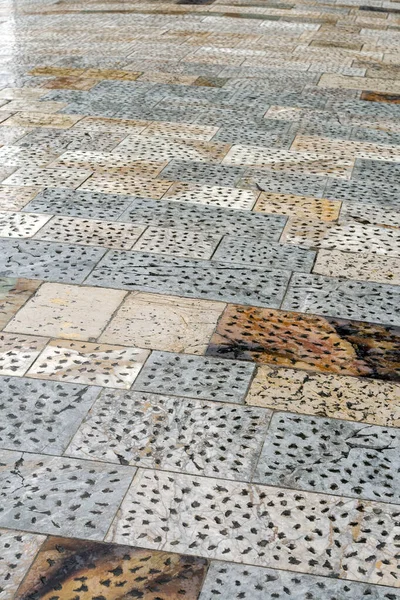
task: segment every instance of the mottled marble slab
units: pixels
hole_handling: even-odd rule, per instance
[[[14,451],[2,450],[0,454],[2,469],[0,476],[2,504],[0,510],[0,527],[14,528],[17,526],[26,531],[72,536],[78,536],[90,539],[103,539],[135,472],[134,468],[86,461],[70,458],[51,457],[39,454],[31,454]]]
[[[205,580],[199,600],[259,600],[266,600],[266,598],[281,598],[293,596],[298,600],[340,600],[368,598],[370,600],[399,600],[400,592],[394,588],[378,585],[365,584],[326,577],[320,577],[280,570],[212,561]]]
[[[191,355],[154,351],[146,363],[133,387],[134,390],[162,394],[169,394],[179,396],[226,402],[242,403],[254,372],[254,365],[237,361],[228,361]]]
[[[284,300],[282,304],[282,309],[322,315],[400,326],[400,316],[397,311],[400,304],[400,287],[392,285],[369,282],[361,282],[314,275],[295,273],[292,277]]]
[[[2,329],[15,314],[36,291],[40,285],[39,281],[9,277],[10,278],[0,278],[0,329]]]
[[[75,435],[66,451],[66,455],[84,459],[104,461],[206,476],[249,481],[256,464],[269,423],[271,412],[262,408],[246,407],[222,403],[218,403],[138,392],[126,392],[104,391]]]
[[[267,271],[264,267],[228,266],[224,263],[157,255],[146,253],[110,250],[86,280],[86,284],[90,285],[119,288],[121,289],[168,294],[191,298],[214,300],[225,302],[238,301],[255,305],[279,307],[283,299],[290,275],[289,271],[273,270]]]
[[[105,249],[78,246],[32,240],[0,240],[0,277],[18,277],[57,281],[72,283],[81,283],[104,254]]]
[[[139,470],[126,496],[107,536],[107,540],[132,544],[140,543],[154,549],[163,548],[226,561],[287,569],[293,571],[387,585],[398,585],[395,570],[395,518],[399,506],[336,496],[288,490],[281,488],[246,484],[199,477],[146,470]],[[372,561],[367,559],[373,554],[376,558]]]
[[[0,397],[1,401],[0,412],[1,417],[0,434],[0,445],[1,449],[17,450],[27,452],[43,452],[47,454],[62,454],[74,434],[99,393],[99,388],[84,386],[80,385],[36,380],[19,377],[0,377]]]
[[[21,600],[31,597],[44,597],[51,596],[84,598],[89,596],[111,600],[120,595],[152,600],[158,598],[178,598],[182,597],[186,600],[197,600],[208,565],[206,559],[127,546],[55,537],[49,537],[41,548],[14,600]]]
[[[115,343],[152,349],[193,354],[204,354],[210,338],[225,307],[224,303],[204,300],[180,298],[175,296],[170,296],[133,292],[128,295],[99,338],[100,342]]]
[[[45,536],[7,529],[0,529],[0,600],[9,600],[16,597],[15,595],[19,586],[29,569],[38,551],[45,540]]]
[[[337,250],[318,250],[317,257],[313,269],[313,273],[334,277],[340,277],[353,280],[375,282],[387,284],[400,285],[400,264],[398,258],[360,253],[359,254],[344,252]]]
[[[400,427],[400,386],[392,383],[373,379],[368,379],[324,373],[312,373],[298,369],[278,368],[260,364],[246,398],[247,404],[296,413],[316,415],[324,417],[331,417],[375,425],[394,427]]]
[[[373,179],[378,185],[381,181],[387,183],[392,182],[396,185],[398,185],[400,173],[400,164],[382,160],[364,159],[357,159],[355,165],[352,175],[352,178],[356,180],[360,179],[363,180]]]
[[[275,413],[272,418],[268,432],[257,466],[253,480],[261,483],[311,491],[342,495],[350,497],[388,502],[398,504],[400,496],[399,489],[400,466],[399,462],[400,430],[398,429],[315,416],[295,415],[284,413]]]
[[[35,377],[41,379],[48,379],[115,388],[129,389],[140,371],[149,353],[148,351],[137,348],[70,341],[57,339],[51,341],[43,351],[28,373],[29,377]]]
[[[0,211],[0,237],[5,238],[28,238],[34,235],[48,222],[51,217],[49,215],[45,215],[22,212]]]
[[[48,338],[36,336],[22,335],[10,333],[0,333],[0,375],[20,376],[24,375],[27,370],[36,359],[48,341]]]
[[[393,327],[299,313],[242,306],[228,305],[219,322],[206,353],[209,356],[253,361],[264,364],[269,363],[287,367],[292,367],[315,371],[399,381],[399,359],[400,329]]]

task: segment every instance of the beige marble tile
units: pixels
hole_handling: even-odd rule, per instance
[[[95,191],[113,194],[134,195],[147,198],[160,199],[174,182],[165,180],[159,180],[143,177],[138,177],[130,175],[121,175],[117,173],[112,174],[106,173],[101,173],[97,172],[84,182],[81,188],[87,190]]]
[[[0,211],[0,237],[19,238],[27,238],[31,237],[41,229],[46,222],[48,222],[51,217],[50,215],[22,212]]]
[[[2,329],[15,314],[35,292],[40,285],[40,281],[18,278],[0,278],[0,329]]]
[[[153,349],[194,354],[204,354],[217,322],[225,307],[224,303],[144,293],[130,293],[98,340],[102,342],[124,344]]]
[[[348,140],[323,138],[318,136],[313,136],[297,135],[290,149],[302,152],[318,153],[335,156],[339,158],[343,154],[358,158],[399,162],[400,160],[400,148],[397,146],[392,146],[375,143],[363,142]]]
[[[338,220],[341,203],[342,202],[290,194],[272,193],[262,192],[254,207],[254,212],[260,212],[270,214],[280,214],[303,219],[314,219],[322,221],[333,221]]]
[[[68,168],[51,168],[29,167],[20,167],[2,182],[8,185],[22,186],[59,187],[77,188],[93,173],[88,170]]]
[[[297,413],[316,415],[386,426],[400,427],[400,385],[372,379],[368,380],[349,376],[342,376],[333,374],[311,373],[297,369],[275,368],[263,364],[258,370],[246,398],[247,404]]]
[[[56,113],[61,110],[67,106],[67,102],[45,101],[42,102],[28,99],[16,99],[10,101],[7,105],[7,110],[10,110],[12,112],[18,112],[20,111],[36,113],[44,113],[49,114]]]
[[[169,122],[163,122],[155,121],[149,123],[142,133],[145,135],[169,137],[186,139],[190,139],[207,141],[211,139],[219,129],[218,127],[192,124]]]
[[[6,327],[6,331],[28,334],[39,334],[51,337],[60,337],[69,339],[86,340],[94,339],[98,337],[126,295],[123,291],[90,287],[84,287],[54,283],[44,283],[34,297],[30,299]]]
[[[36,359],[48,341],[48,338],[26,335],[22,335],[10,333],[0,333],[0,375],[19,376],[23,376],[28,369]]]
[[[394,257],[374,255],[367,253],[358,253],[344,252],[337,250],[319,250],[313,270],[313,273],[362,281],[373,281],[383,283],[391,283],[396,285],[400,285],[400,262],[398,257]]]
[[[53,340],[43,351],[27,375],[36,378],[79,383],[114,388],[129,389],[136,378],[149,354],[147,350],[110,345],[62,340]]]
[[[28,202],[34,198],[41,189],[40,187],[20,187],[0,185],[0,211],[18,211],[25,206]]]
[[[354,77],[327,73],[322,75],[318,83],[318,87],[324,87],[345,89],[366,90],[371,90],[377,92],[384,92],[396,94],[400,94],[400,81],[394,80],[376,78]]]
[[[38,88],[17,88],[7,87],[0,90],[0,99],[13,100],[34,100],[43,96],[48,92],[44,89]]]
[[[63,129],[67,129],[71,127],[83,117],[79,115],[64,115],[43,113],[37,112],[22,111],[15,114],[2,123],[7,126],[26,127],[45,127]]]
[[[142,121],[123,119],[117,119],[102,117],[83,117],[73,127],[73,129],[101,132],[111,131],[111,132],[116,133],[127,134],[125,135],[140,133],[148,126],[149,122],[147,121]]]

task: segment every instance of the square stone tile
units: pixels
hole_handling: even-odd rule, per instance
[[[58,455],[63,453],[71,438],[77,430],[81,422],[91,407],[99,392],[99,388],[88,386],[30,379],[19,377],[0,377],[0,397],[1,401],[0,412],[1,417],[0,434],[0,445],[1,449],[17,450],[25,452],[41,452]]]
[[[310,272],[314,264],[315,252],[297,248],[293,248],[272,242],[267,242],[262,239],[254,239],[243,237],[229,236],[224,236],[216,251],[213,255],[213,260],[231,264],[241,264],[276,269],[280,268],[295,271]]]
[[[0,333],[0,375],[21,376],[26,372],[39,355],[42,350],[48,342],[48,338],[11,334],[13,333]]]
[[[256,464],[272,413],[268,410],[188,399],[136,392],[112,392],[104,391],[69,445],[66,454],[73,457],[135,465],[147,468],[156,468],[172,471],[241,480],[249,480]]]
[[[256,469],[254,480],[266,484],[326,493],[339,494],[351,497],[394,503],[399,503],[400,477],[399,461],[400,429],[389,428],[315,416],[295,415],[284,413],[274,413]]]
[[[131,196],[113,195],[80,190],[74,190],[67,188],[47,188],[38,193],[25,207],[26,212],[73,216],[74,217],[110,220],[118,218],[130,205],[133,199]]]
[[[18,212],[5,212],[0,212],[0,237],[25,238],[31,237],[43,227],[43,226],[51,217],[47,215]]]
[[[339,201],[330,201],[330,200],[287,194],[270,193],[262,192],[259,197],[254,208],[255,212],[274,214],[280,214],[301,219],[312,219],[324,221],[334,221],[338,219],[341,205]]]
[[[134,249],[139,251],[185,257],[203,259],[210,259],[222,236],[192,231],[188,231],[177,229],[164,229],[153,227],[149,227],[141,237],[139,241],[135,244]]]
[[[41,379],[48,379],[115,388],[129,389],[142,367],[149,353],[145,350],[110,345],[59,340],[53,340],[47,346],[29,372],[29,376]]]
[[[24,186],[59,187],[64,187],[77,188],[91,175],[91,171],[87,170],[60,168],[21,167],[2,182],[7,185]]]
[[[39,286],[40,282],[32,280],[13,278],[0,278],[0,329],[2,329],[15,314],[35,292]]]
[[[223,263],[152,254],[146,253],[110,250],[104,260],[97,266],[86,280],[85,284],[123,289],[175,295],[183,297],[231,302],[239,300],[246,304],[277,307],[281,304],[290,276],[289,271],[267,270],[263,267],[229,266]]]
[[[51,537],[44,543],[17,595],[14,600],[21,600],[30,596],[44,597],[49,594],[67,597],[78,592],[82,600],[87,593],[94,598],[100,593],[105,600],[112,600],[116,593],[151,599],[160,598],[178,598],[182,596],[185,600],[197,600],[208,564],[206,559],[125,546],[57,537]],[[67,562],[69,569],[64,569]]]
[[[39,531],[43,533],[84,537],[88,539],[103,539],[118,507],[131,481],[135,470],[130,467],[111,465],[68,458],[51,457],[38,454],[26,454],[14,451],[2,450],[0,456],[2,471],[0,475],[2,504],[0,508],[0,525],[13,528],[17,525],[26,531]]]
[[[39,334],[51,337],[56,337],[85,340],[96,339],[101,333],[115,311],[124,299],[126,292],[116,290],[74,286],[55,283],[44,283],[34,297],[28,301],[7,325],[6,331],[28,334]]]
[[[134,390],[194,398],[238,403],[242,403],[245,396],[254,371],[254,365],[242,362],[234,361],[234,362],[198,356],[154,351],[151,355],[133,387]]]
[[[360,504],[359,500],[330,495],[293,491],[279,488],[155,471],[139,470],[120,508],[107,537],[111,541],[133,544],[140,543],[154,549],[160,547],[226,561],[228,557],[231,561],[328,576],[327,581],[346,578],[385,585],[397,585],[395,570],[395,517],[399,506],[370,501]],[[368,560],[373,550],[376,554],[376,561]]]
[[[230,563],[212,562],[206,577],[199,600],[239,600],[247,597],[250,591],[252,600],[264,600],[268,598],[282,598],[286,595],[294,597],[298,600],[340,600],[346,600],[352,598],[368,598],[372,600],[389,600],[392,596],[394,600],[399,600],[400,594],[395,588],[385,586],[361,583],[307,575],[285,571]]]
[[[282,305],[283,309],[350,319],[400,326],[400,316],[397,311],[400,304],[400,287],[391,285],[368,282],[361,282],[325,277],[321,275],[307,275],[295,273],[292,278]]]
[[[344,252],[337,250],[319,250],[317,254],[317,258],[313,268],[313,272],[319,274],[334,277],[343,277],[360,281],[366,281],[382,283],[390,283],[396,285],[400,285],[400,264],[398,258],[360,253],[359,254]]]
[[[124,223],[69,217],[56,216],[44,227],[42,227],[35,237],[43,240],[95,246],[100,247],[131,249],[146,228],[132,225],[128,223]]]
[[[180,182],[173,185],[166,193],[163,198],[169,201],[173,201],[194,204],[235,209],[251,210],[258,195],[257,191],[247,190],[242,190],[219,186],[204,186],[188,183]]]
[[[81,283],[104,254],[106,250],[98,248],[85,247],[32,240],[0,240],[0,277],[22,277],[71,283]]]
[[[19,188],[14,186],[8,186],[0,185],[0,211],[19,211],[37,195],[41,188],[39,187],[23,187]]]
[[[296,413],[316,415],[391,427],[400,427],[400,386],[389,382],[323,373],[312,373],[300,370],[270,367],[266,365],[260,365],[253,380],[246,399],[247,404]]]
[[[188,299],[170,296],[134,292],[129,294],[98,340],[107,343],[116,343],[152,349],[203,355],[220,316],[226,305],[224,303],[193,299]]]
[[[344,375],[352,375],[396,381],[400,381],[400,373],[397,355],[400,349],[400,329],[395,327],[283,311],[241,306],[228,305],[221,318],[206,353],[209,356],[255,361],[264,364],[269,364]]]
[[[46,538],[42,535],[37,535],[14,530],[0,529],[0,600],[6,600],[17,597],[15,595],[19,586],[29,569],[39,549]]]
[[[160,199],[172,184],[172,181],[165,181],[142,177],[133,176],[125,174],[95,172],[81,187],[82,190],[90,190],[96,192],[101,192],[114,194],[135,195],[149,198]]]

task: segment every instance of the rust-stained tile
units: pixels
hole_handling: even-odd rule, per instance
[[[70,76],[71,77],[59,77],[51,79],[42,85],[43,88],[50,89],[63,89],[80,90],[85,91],[89,90],[98,83],[98,79],[91,79],[87,78]]]
[[[302,219],[314,219],[322,221],[336,221],[339,216],[341,202],[329,200],[290,194],[272,193],[262,192],[259,197],[254,207],[253,211],[272,214],[281,214]]]
[[[363,91],[361,95],[361,100],[369,101],[374,102],[379,102],[395,104],[400,104],[400,94],[380,93],[377,92]]]

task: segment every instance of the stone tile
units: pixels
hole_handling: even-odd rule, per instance
[[[118,218],[130,205],[133,199],[131,196],[113,195],[80,190],[73,190],[66,188],[47,188],[38,193],[25,207],[26,211],[34,213],[48,213],[58,215],[64,215],[83,218],[102,219],[106,219],[113,220]]]
[[[382,182],[398,184],[400,172],[400,164],[382,160],[364,159],[357,159],[353,170],[352,177],[354,179],[368,180],[372,179],[378,184]]]
[[[22,277],[58,281],[69,283],[81,283],[94,266],[105,253],[105,249],[84,247],[31,240],[0,240],[0,277]]]
[[[73,130],[80,130],[98,132],[112,132],[115,134],[121,134],[128,135],[132,133],[140,133],[148,126],[148,122],[144,121],[117,119],[108,118],[102,117],[86,116],[80,119],[73,127]]]
[[[359,500],[321,494],[294,491],[273,487],[246,484],[192,476],[145,470],[139,471],[125,498],[107,537],[110,541],[144,545],[156,549],[160,546],[207,557],[249,564],[283,568],[298,572],[328,576],[327,581],[346,578],[385,585],[398,585],[395,573],[394,520],[399,506],[368,501],[361,504]],[[368,561],[372,551],[376,556],[376,560]]]
[[[51,337],[58,337],[76,340],[84,340],[97,339],[115,311],[122,302],[126,293],[118,290],[83,287],[53,283],[44,283],[36,293],[9,322],[5,330],[9,332],[15,332],[27,334],[39,334]]]
[[[6,166],[0,166],[0,180],[3,184],[8,179],[9,179],[12,174],[16,171],[16,167]]]
[[[179,139],[188,139],[209,141],[215,134],[218,130],[218,127],[206,126],[205,125],[181,123],[165,122],[154,121],[149,123],[147,127],[143,131],[144,135],[168,137]]]
[[[318,198],[322,197],[328,178],[315,175],[307,175],[305,178],[303,174],[296,173],[296,174],[263,170],[254,168],[250,169],[248,168],[239,180],[237,184],[239,188],[246,188],[255,189],[262,192],[310,196]]]
[[[149,227],[136,243],[134,249],[138,251],[202,259],[210,259],[219,242],[222,236],[192,231],[188,231],[177,229],[165,229]]]
[[[230,147],[228,144],[209,142],[200,140],[186,139],[163,138],[162,136],[149,136],[146,131],[139,135],[131,135],[125,138],[117,147],[112,154],[116,156],[119,155],[126,157],[125,160],[136,160],[140,159],[147,160],[168,161],[172,160],[191,161],[196,161],[209,163],[220,162],[227,153]]]
[[[316,415],[324,417],[332,417],[383,426],[396,427],[400,426],[400,410],[399,406],[400,392],[400,386],[387,382],[323,373],[314,373],[298,370],[272,367],[262,364],[258,369],[246,398],[246,403],[250,405],[259,406],[296,413]]]
[[[171,160],[166,168],[165,167],[160,176],[171,181],[176,180],[192,183],[196,183],[202,185],[213,186],[217,185],[234,187],[245,171],[245,167],[239,167],[227,165],[207,164],[177,160]]]
[[[84,151],[88,152],[92,151],[103,152],[112,150],[120,142],[125,138],[124,134],[108,132],[96,132],[73,129],[64,130],[58,129],[40,128],[32,131],[26,130],[27,134],[16,142],[17,146],[34,149],[38,148],[47,152],[51,151],[57,155],[65,151]],[[53,155],[53,160],[57,157]]]
[[[0,600],[7,600],[14,598],[19,586],[29,569],[39,549],[46,538],[42,535],[37,535],[14,530],[0,529]]]
[[[41,379],[47,379],[116,388],[129,389],[142,367],[149,353],[148,351],[136,348],[129,348],[118,346],[62,340],[53,340],[46,347],[28,373],[29,377],[35,377]]]
[[[298,368],[314,371],[375,378],[395,381],[399,381],[397,353],[400,341],[400,329],[393,327],[292,312],[228,305],[219,322],[206,354],[210,356],[254,361],[259,363]]]
[[[349,155],[353,157],[398,162],[400,159],[400,149],[395,146],[389,146],[377,143],[357,141],[353,140],[333,140],[315,136],[297,135],[291,149],[303,152],[307,152],[324,153],[333,156],[339,157],[343,155]]]
[[[400,430],[396,429],[321,417],[280,413],[274,413],[253,479],[261,483],[311,491],[345,495],[345,496],[394,503],[399,502],[398,484],[399,472],[398,462],[400,439]]]
[[[321,75],[318,85],[320,87],[330,87],[344,89],[352,89],[363,90],[368,89],[377,92],[400,94],[400,84],[398,81],[385,79],[373,78],[355,77],[345,76],[328,73]]]
[[[0,237],[23,238],[31,237],[37,233],[50,218],[50,216],[30,213],[12,212],[5,211],[0,213]]]
[[[160,160],[142,159],[140,154],[132,158],[121,150],[119,154],[111,152],[85,151],[75,150],[77,151],[68,150],[62,154],[51,163],[50,167],[59,167],[72,169],[84,169],[99,172],[104,172],[111,175],[116,173],[130,177],[135,176],[154,177],[158,175],[167,163],[166,160]]]
[[[258,196],[257,192],[250,190],[241,190],[218,186],[202,186],[194,184],[181,182],[173,184],[163,198],[169,201],[173,201],[192,204],[198,204],[213,207],[222,207],[228,209],[236,209],[251,210]]]
[[[219,263],[146,253],[110,250],[86,280],[86,284],[95,286],[114,287],[121,289],[168,294],[191,298],[214,300],[225,302],[241,301],[246,304],[276,307],[280,306],[291,274],[286,271],[274,270],[266,271],[264,267],[242,267],[232,266],[228,268],[225,263]]]
[[[332,179],[328,181],[324,195],[326,198],[336,200],[343,200],[351,202],[356,201],[370,204],[369,212],[371,212],[371,204],[379,208],[383,205],[392,205],[398,208],[399,203],[398,198],[398,186],[394,186],[394,182],[384,181],[377,182],[360,180],[351,180],[349,181]]]
[[[143,177],[131,176],[126,174],[112,173],[105,173],[97,172],[84,182],[80,189],[111,194],[135,195],[150,198],[159,199],[167,192],[173,181],[164,181]]]
[[[60,89],[81,90],[85,91],[89,90],[97,84],[98,80],[71,76],[73,77],[58,77],[50,79],[43,85],[43,88],[50,89]]]
[[[8,127],[4,126],[0,128],[0,145],[5,146],[10,145],[15,143],[26,134],[30,130],[19,127]]]
[[[21,376],[25,373],[37,358],[49,339],[42,337],[35,337],[27,335],[20,335],[9,333],[0,333],[0,375]]]
[[[91,175],[91,171],[85,170],[62,168],[21,167],[14,173],[5,179],[2,183],[7,185],[24,186],[59,187],[68,187],[74,189],[78,187]]]
[[[79,597],[83,598],[82,594],[94,597],[100,593],[106,600],[111,600],[115,592],[145,598],[174,598],[182,597],[186,600],[197,600],[207,567],[207,559],[118,545],[72,539],[52,537],[44,543],[17,595],[14,600],[21,600],[28,597],[44,597],[48,594],[67,596],[73,593],[79,593]],[[68,569],[64,568],[67,562]]]
[[[205,300],[194,300],[169,296],[134,292],[129,294],[98,340],[107,343],[117,343],[152,349],[203,355],[220,316],[226,305],[220,302],[212,302]]]
[[[112,392],[104,391],[73,438],[66,452],[67,455],[86,459],[134,465],[146,468],[156,468],[171,471],[249,481],[256,464],[269,423],[271,411],[247,407],[188,399],[138,392]]]
[[[391,283],[396,285],[400,285],[400,267],[398,259],[394,257],[380,256],[363,253],[358,254],[338,251],[339,250],[319,250],[317,256],[313,271],[315,273],[332,277],[343,277],[360,281],[366,281],[384,283]]]
[[[0,525],[12,528],[17,526],[26,531],[35,531],[39,530],[43,533],[71,536],[79,535],[88,539],[102,539],[106,533],[113,517],[130,483],[135,470],[130,467],[111,465],[68,458],[51,457],[38,454],[26,454],[15,451],[1,450],[0,455],[2,470],[0,475],[2,503],[0,510]]]
[[[340,213],[339,223],[343,225],[352,221],[367,225],[389,226],[391,227],[400,228],[400,213],[399,209],[392,205],[383,203],[381,206],[374,205],[373,210],[370,202],[351,202],[343,201]]]
[[[61,217],[53,217],[51,221],[36,234],[35,238],[38,239],[56,242],[61,242],[111,248],[131,249],[146,228],[134,226],[128,223],[122,223],[98,220],[85,219],[81,219],[73,217]]]
[[[250,597],[254,600],[264,600],[268,597],[275,598],[282,598],[286,595],[295,595],[296,600],[346,600],[350,598],[368,598],[372,600],[399,600],[400,594],[395,588],[378,585],[365,584],[330,578],[313,576],[279,570],[230,563],[212,562],[206,577],[199,600],[237,600]]]
[[[45,150],[38,148],[35,149],[22,147],[17,145],[8,145],[0,148],[0,160],[3,165],[8,166],[21,167],[25,166],[34,167],[45,167],[56,158],[55,152],[51,153]]]
[[[0,211],[18,211],[24,207],[31,200],[35,197],[40,190],[40,187],[22,187],[20,188],[12,186],[6,186],[0,185]]]
[[[297,218],[302,220],[311,219],[326,221],[335,221],[338,219],[341,206],[341,202],[302,196],[297,196],[293,194],[261,193],[254,207],[254,211],[257,212],[272,214],[279,214]]]
[[[100,389],[95,387],[29,379],[18,377],[0,377],[1,418],[0,435],[0,445],[1,449],[17,450],[25,452],[41,452],[58,455],[63,453],[69,442],[98,395]]]
[[[53,114],[36,112],[22,111],[11,116],[7,120],[5,124],[10,127],[48,127],[60,129],[68,129],[78,122],[82,117],[78,115]]]
[[[40,284],[40,282],[26,279],[10,278],[0,278],[0,329],[2,329],[15,314],[36,291]]]
[[[280,237],[286,222],[286,217],[278,215],[257,215],[245,210],[237,210],[217,207],[190,205],[173,202],[158,202],[154,200],[135,198],[127,211],[121,216],[119,220],[137,224],[145,224],[153,227],[179,229],[187,229],[206,232],[220,235],[225,234],[256,237],[263,237],[276,242]]]
[[[391,285],[371,282],[361,282],[325,277],[321,275],[308,275],[295,273],[291,279],[285,298],[282,304],[283,309],[330,316],[400,326],[400,316],[396,313],[400,300],[400,287]]]
[[[213,358],[208,358],[172,353],[154,351],[151,355],[133,387],[134,390],[153,393],[174,395],[183,397],[239,403],[243,402],[254,371],[254,365],[247,364],[242,362],[229,362]]]
[[[315,252],[304,250],[300,248],[293,248],[272,242],[266,242],[262,239],[255,240],[250,238],[230,236],[224,236],[222,240],[213,256],[213,260],[231,264],[247,264],[253,266],[261,266],[274,269],[281,268],[288,270],[295,271],[310,272],[314,264]]]

